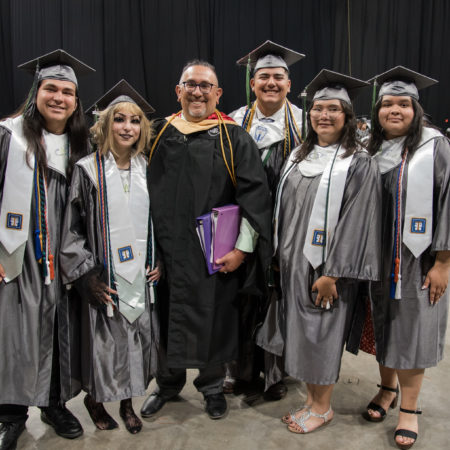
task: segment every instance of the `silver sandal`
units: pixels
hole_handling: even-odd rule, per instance
[[[298,418],[294,416],[291,416],[293,420],[292,421],[299,426],[302,431],[298,431],[297,429],[291,428],[288,424],[288,430],[294,433],[301,434],[306,434],[316,430],[331,422],[332,419],[327,420],[329,415],[332,411],[331,405],[329,410],[323,414],[314,413],[310,408],[303,414]],[[315,417],[320,418],[325,422],[313,430],[309,432],[305,422],[311,417]]]
[[[296,416],[295,418],[296,413],[304,409],[308,410],[307,411],[312,407],[308,405],[303,405],[297,409],[293,409],[289,411],[289,413],[283,416],[280,420],[284,423],[288,425],[290,422],[295,421]]]

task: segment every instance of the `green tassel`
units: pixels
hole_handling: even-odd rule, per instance
[[[302,113],[302,139],[305,140],[306,138],[306,104],[307,94],[306,89],[304,89],[301,94],[302,102],[303,106]]]
[[[251,106],[251,102],[250,98],[251,92],[250,82],[251,76],[251,59],[250,54],[249,56],[246,69],[246,89],[247,105],[250,110]]]
[[[372,99],[371,112],[371,122],[373,125],[374,120],[375,110],[376,99],[377,83],[376,78],[373,83]]]

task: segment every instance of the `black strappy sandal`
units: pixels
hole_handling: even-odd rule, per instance
[[[399,448],[403,450],[407,450],[411,448],[417,440],[418,435],[417,433],[410,430],[404,429],[399,429],[395,431],[394,435],[394,439],[397,446]],[[399,444],[395,438],[398,436],[402,436],[402,437],[414,439],[414,440],[415,441],[410,444]],[[422,410],[410,410],[400,407],[400,412],[411,414],[422,414]]]
[[[373,422],[382,422],[386,417],[387,412],[384,408],[374,402],[370,402],[366,409],[368,410],[370,409],[379,413],[381,417],[372,417],[366,410],[363,416],[366,420]],[[377,384],[377,386],[383,390],[396,393],[395,397],[392,401],[389,407],[393,409],[397,406],[399,390],[399,387],[393,388]]]

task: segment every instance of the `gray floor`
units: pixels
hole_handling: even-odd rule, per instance
[[[387,419],[381,423],[368,423],[361,416],[364,407],[377,391],[378,373],[375,358],[363,353],[356,357],[346,352],[343,359],[340,382],[336,385],[332,403],[335,413],[333,421],[320,431],[304,436],[291,433],[280,421],[280,417],[290,410],[300,405],[305,398],[305,386],[293,380],[288,380],[289,391],[287,397],[277,402],[267,402],[257,395],[228,395],[229,413],[223,420],[211,421],[204,412],[202,397],[191,384],[196,372],[190,369],[187,384],[178,400],[167,403],[154,420],[144,422],[143,430],[133,437],[125,430],[118,413],[118,403],[106,404],[108,411],[119,423],[120,428],[112,431],[98,431],[92,423],[83,405],[81,394],[67,405],[80,420],[84,429],[84,436],[74,440],[68,440],[58,437],[51,428],[40,421],[39,412],[36,408],[31,408],[27,427],[18,442],[18,449],[74,450],[79,449],[154,449],[231,450],[312,449],[316,450],[339,449],[351,450],[368,449],[372,450],[396,448],[393,437],[398,409],[390,412]],[[450,421],[449,390],[446,384],[450,377],[450,333],[447,333],[446,358],[436,367],[426,371],[420,402],[423,413],[419,420],[419,438],[413,449],[450,449]],[[135,402],[135,411],[139,410],[144,398],[137,398]],[[147,392],[153,391],[153,381]]]

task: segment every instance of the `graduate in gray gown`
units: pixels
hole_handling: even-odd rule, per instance
[[[103,430],[116,428],[118,423],[104,410],[103,402],[120,401],[120,414],[129,432],[135,434],[141,430],[142,423],[133,410],[131,397],[144,395],[154,369],[156,358],[154,345],[158,332],[152,319],[153,304],[155,299],[153,285],[159,278],[159,270],[156,265],[146,172],[147,160],[143,152],[147,149],[153,131],[145,114],[154,110],[125,80],[121,81],[96,102],[95,107],[101,110],[98,120],[91,130],[93,140],[97,147],[96,152],[80,160],[75,166],[66,211],[61,249],[62,282],[74,284],[82,300],[82,339],[81,343],[82,363],[82,387],[87,393],[84,402],[96,426]]]
[[[381,376],[381,388],[368,407],[368,420],[379,421],[385,419],[387,407],[396,405],[397,382],[401,390],[401,406],[395,439],[399,448],[409,448],[418,437],[417,403],[425,368],[436,366],[443,356],[448,309],[448,294],[446,290],[450,267],[450,142],[437,130],[424,125],[422,108],[418,102],[418,90],[433,85],[436,81],[403,67],[399,66],[374,78],[381,86],[376,105],[369,151],[377,162],[382,175],[383,197],[382,211],[383,249],[381,282],[372,283],[371,294],[376,345],[376,354]]]
[[[378,209],[381,193],[380,178],[376,166],[367,153],[360,148],[356,140],[356,121],[350,99],[368,83],[323,69],[308,87],[308,96],[313,100],[308,115],[308,134],[302,146],[292,154],[281,178],[278,190],[275,214],[274,245],[279,264],[282,295],[280,300],[271,304],[266,321],[258,337],[258,343],[268,351],[283,357],[284,371],[289,375],[307,383],[308,396],[305,405],[281,418],[293,433],[308,433],[332,420],[331,397],[334,385],[338,380],[343,347],[348,336],[357,298],[358,280],[375,280],[379,278],[379,255],[380,239]]]
[[[27,101],[16,114],[0,123],[0,386],[0,449],[13,448],[18,437],[25,427],[29,405],[41,406],[41,419],[52,426],[59,435],[68,438],[75,438],[83,433],[80,423],[65,406],[65,402],[76,395],[80,391],[77,305],[72,302],[61,282],[59,262],[60,237],[68,183],[74,161],[88,153],[88,133],[78,92],[77,76],[94,71],[61,49],[19,66],[36,76]]]

